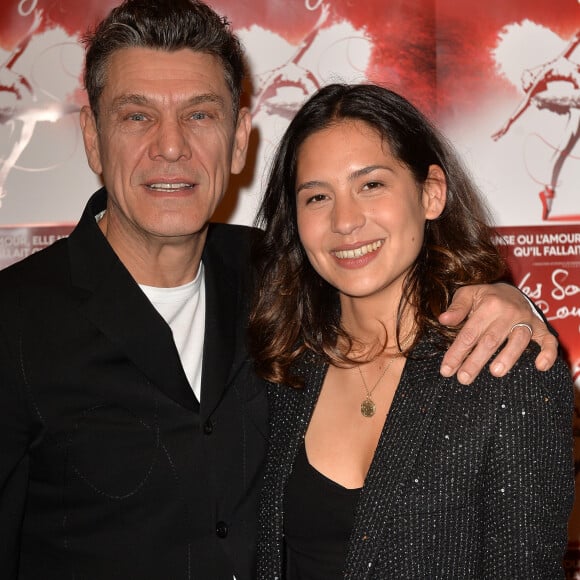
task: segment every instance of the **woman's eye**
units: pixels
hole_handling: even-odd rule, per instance
[[[326,195],[322,194],[316,194],[314,195],[309,197],[306,201],[307,204],[323,201],[326,199]]]
[[[375,181],[370,181],[372,182],[368,182],[364,185],[363,189],[375,189],[382,186],[383,185],[381,182]]]

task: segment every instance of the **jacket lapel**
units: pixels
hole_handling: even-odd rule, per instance
[[[382,548],[382,540],[385,536],[390,514],[394,514],[401,487],[408,478],[423,440],[428,431],[446,381],[439,373],[440,356],[428,356],[427,341],[422,341],[407,361],[372,462],[360,497],[345,568],[349,571],[348,578],[362,580],[373,575],[372,563],[376,560],[377,551]]]
[[[275,544],[280,548],[271,552],[275,560],[272,564],[272,570],[277,570],[282,576],[283,560],[283,504],[285,487],[292,472],[297,452],[303,440],[329,366],[322,362],[320,357],[307,350],[294,367],[293,371],[304,380],[304,386],[300,388],[292,388],[285,384],[268,384],[268,398],[272,419],[270,426],[269,456],[276,459],[268,461],[264,487],[269,490],[275,504],[267,514],[268,518],[264,518],[265,510],[261,513],[261,538],[265,545]]]
[[[291,474],[298,450],[303,441],[310,422],[328,370],[328,364],[322,361],[321,357],[309,351],[304,354],[296,365],[295,370],[297,375],[303,378],[304,382],[303,388],[290,390],[291,396],[299,402],[296,409],[288,409],[292,421],[286,424],[294,424],[294,429],[289,436],[288,454],[283,462],[286,467],[284,485]],[[276,388],[290,389],[292,388],[284,385]]]
[[[86,316],[110,341],[118,346],[147,377],[158,388],[183,407],[198,412],[199,406],[185,375],[169,327],[151,304],[109,245],[95,222],[95,215],[105,207],[106,193],[101,189],[90,201],[77,227],[69,238],[72,284],[80,289],[80,308]]]
[[[235,305],[236,297],[228,286],[229,282],[224,278],[223,273],[211,260],[204,260],[205,276],[206,308],[205,332],[203,354],[201,397],[203,418],[208,417],[217,405],[223,393],[232,362],[235,340]]]
[[[203,256],[205,275],[206,312],[201,394],[201,410],[202,420],[207,418],[217,407],[224,394],[226,387],[240,367],[248,358],[246,346],[247,305],[245,301],[247,292],[247,282],[241,272],[248,268],[248,264],[238,264],[236,269],[226,263],[222,254],[225,251],[241,253],[241,248],[237,248],[231,243],[226,250],[223,240],[214,244],[211,225]]]

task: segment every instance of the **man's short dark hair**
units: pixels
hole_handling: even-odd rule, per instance
[[[186,49],[215,56],[222,63],[226,82],[232,95],[235,120],[239,109],[245,66],[243,51],[238,38],[231,30],[229,22],[204,3],[197,0],[125,0],[122,4],[112,10],[106,18],[91,32],[84,37],[84,43],[87,49],[85,62],[84,81],[93,115],[98,116],[98,103],[106,81],[109,59],[114,52],[126,48],[144,48],[171,51]]]

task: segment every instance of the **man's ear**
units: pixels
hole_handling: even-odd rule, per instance
[[[88,106],[83,106],[80,112],[80,123],[87,159],[90,167],[95,174],[101,175],[102,171],[102,167],[99,143],[99,139],[96,120],[92,111]]]
[[[429,168],[428,175],[423,187],[423,204],[425,211],[425,218],[429,220],[433,220],[439,217],[443,211],[445,207],[447,195],[447,185],[445,175],[440,166],[432,164]]]
[[[239,174],[244,169],[251,130],[251,115],[249,109],[246,107],[241,107],[237,120],[232,153],[231,170],[231,174]]]

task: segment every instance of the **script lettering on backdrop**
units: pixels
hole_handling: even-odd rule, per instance
[[[571,224],[555,226],[503,227],[497,228],[500,235],[496,239],[496,243],[504,250],[508,260],[515,284],[541,308],[546,318],[559,333],[578,386],[580,387],[580,342],[577,338],[580,334],[580,225]],[[576,340],[568,339],[576,336]]]

